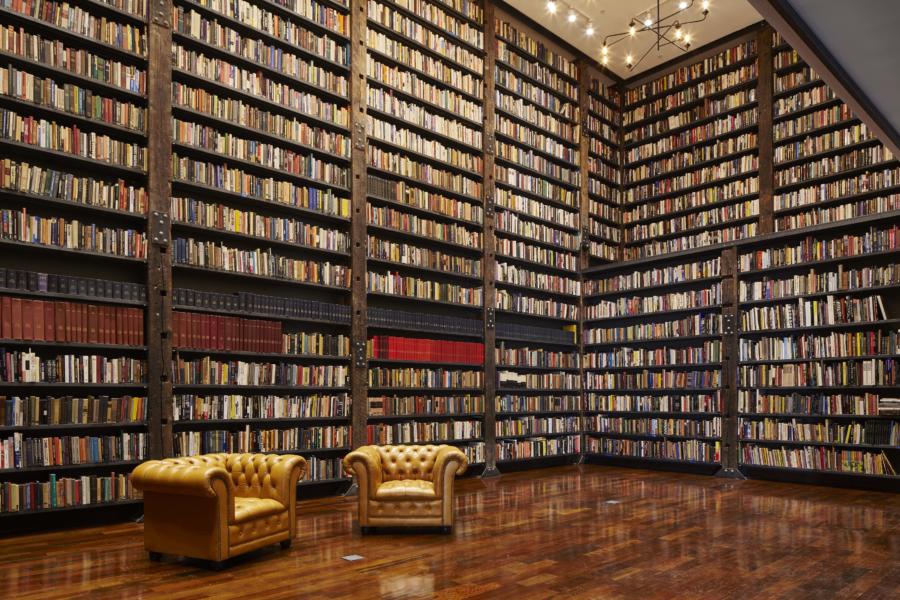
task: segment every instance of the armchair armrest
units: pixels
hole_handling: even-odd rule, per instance
[[[296,490],[297,483],[306,476],[308,465],[304,457],[296,455],[268,455],[268,459],[270,463],[270,477],[277,496],[275,499],[281,501],[284,506],[288,507],[292,506],[292,491]]]
[[[382,481],[382,473],[381,458],[375,446],[363,446],[344,456],[343,463],[345,472],[350,475],[356,475],[361,494],[365,493],[370,498],[374,497],[376,492]]]
[[[451,483],[454,475],[461,475],[466,471],[468,464],[465,454],[456,447],[448,445],[442,445],[437,452],[432,473],[432,480],[435,490],[436,496],[443,497],[445,480],[449,475]]]
[[[211,498],[217,495],[213,485],[217,482],[221,482],[228,495],[231,495],[233,486],[231,479],[225,469],[219,466],[188,464],[165,460],[152,460],[143,463],[134,469],[131,476],[134,487],[145,492],[152,492],[162,494],[198,496]]]

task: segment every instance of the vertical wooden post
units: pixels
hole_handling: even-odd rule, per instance
[[[774,189],[773,98],[774,83],[773,44],[773,29],[767,25],[757,31],[757,49],[758,77],[757,82],[759,171],[759,235],[774,232]]]
[[[723,250],[721,257],[722,287],[722,378],[721,388],[722,438],[721,456],[722,468],[716,475],[721,477],[744,478],[742,473],[738,470],[739,458],[738,429],[738,410],[737,377],[738,349],[737,264],[737,247],[731,246]]]
[[[484,307],[483,317],[484,331],[484,407],[483,434],[485,449],[485,469],[482,476],[487,477],[500,475],[496,465],[496,388],[497,380],[496,357],[496,263],[495,212],[494,208],[495,182],[494,167],[495,145],[495,64],[497,53],[495,29],[495,3],[491,0],[484,0],[483,7],[485,52],[483,77],[483,204],[484,212],[483,235],[483,285]]]
[[[590,236],[589,155],[590,147],[587,124],[589,103],[588,92],[591,83],[590,60],[581,57],[578,61],[578,101],[580,117],[578,125],[579,163],[580,176],[579,209],[579,227],[582,233],[579,257],[579,277],[581,289],[578,305],[576,340],[580,361],[579,379],[581,386],[579,409],[579,431],[584,431],[586,405],[585,374],[583,367],[584,348],[583,341],[584,315],[585,308],[583,271],[590,266]],[[581,450],[580,461],[584,459],[586,447],[586,436],[581,432]]]
[[[366,43],[367,19],[367,4],[365,0],[351,0],[351,33],[350,118],[352,130],[351,174],[352,188],[351,215],[351,338],[353,346],[353,359],[351,363],[350,377],[352,404],[352,447],[356,448],[366,444],[367,437],[366,432],[368,409],[368,372],[366,356],[367,326],[367,292],[366,285],[367,263],[367,190],[366,83],[367,58]]]
[[[172,268],[170,251],[171,227],[169,214],[171,190],[171,111],[172,83],[171,71],[172,35],[171,26],[172,0],[153,0],[148,28],[149,51],[148,56],[148,180],[149,210],[147,225],[150,244],[148,252],[146,331],[148,366],[148,415],[151,459],[173,455],[171,359],[171,316]]]

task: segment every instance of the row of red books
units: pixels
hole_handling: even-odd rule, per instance
[[[139,346],[144,344],[144,314],[141,308],[111,306],[64,301],[32,300],[2,295],[0,299],[0,337],[9,340],[61,342]]]
[[[374,336],[368,343],[368,357],[378,359],[419,361],[424,362],[443,363],[484,364],[484,343],[410,338],[387,336]]]
[[[280,321],[250,319],[212,314],[175,311],[173,315],[173,343],[176,348],[185,348],[248,352],[283,353],[282,325]]]

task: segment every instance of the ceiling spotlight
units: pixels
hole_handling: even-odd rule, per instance
[[[636,33],[636,29],[635,22],[632,20],[629,25],[629,35],[633,37]]]
[[[569,23],[575,23],[577,19],[577,15],[574,10],[570,10],[568,14],[567,19]]]
[[[548,12],[552,14],[556,14],[557,10],[557,2],[553,0],[549,0],[547,3],[547,8]]]
[[[708,11],[710,6],[710,1],[708,0],[703,0],[701,5],[703,10],[706,11]]]
[[[689,4],[687,1],[683,1],[679,2],[678,7],[680,10],[684,10],[688,8]]]
[[[593,24],[594,23],[589,23],[586,28],[585,33],[589,37],[594,35],[595,33],[595,28]]]
[[[674,26],[674,36],[676,40],[681,40],[684,34],[679,23],[676,22]]]
[[[626,66],[630,69],[633,65],[633,56],[629,53],[626,57]]]
[[[605,56],[608,55],[609,49],[605,42],[601,49],[601,54]]]
[[[643,22],[644,26],[648,28],[652,27],[653,21],[650,15],[648,14],[645,18]]]
[[[684,42],[689,45],[691,42],[691,38],[690,34],[684,34]]]

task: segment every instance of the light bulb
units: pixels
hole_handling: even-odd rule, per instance
[[[630,67],[632,65],[633,61],[633,56],[630,54],[629,53],[626,57],[626,65]]]
[[[603,65],[607,65],[609,61],[609,59],[608,55],[604,55],[601,60],[601,62]]]
[[[574,10],[570,10],[568,14],[567,19],[569,23],[575,23],[577,19],[577,16]]]
[[[601,54],[605,56],[608,55],[609,50],[607,44],[606,46],[605,42],[601,49]]]
[[[690,34],[684,34],[684,40],[685,44],[689,45],[691,42],[691,38]]]
[[[547,4],[547,8],[548,12],[552,14],[556,14],[557,10],[557,5],[556,1],[552,0],[549,0]]]
[[[590,22],[586,28],[585,33],[588,36],[593,36],[595,33],[595,29],[593,24],[591,23]]]
[[[676,23],[675,28],[674,36],[676,40],[681,40],[684,34],[679,24]]]
[[[653,23],[652,19],[649,15],[644,19],[643,23],[645,27],[650,28],[651,27]]]
[[[629,35],[633,37],[634,35],[635,37],[636,29],[635,27],[632,23],[629,28]]]
[[[703,10],[709,10],[710,4],[709,0],[703,0],[702,4],[701,5]]]
[[[685,1],[681,1],[680,3],[679,1],[678,7],[680,10],[684,10],[689,7],[689,3]]]

